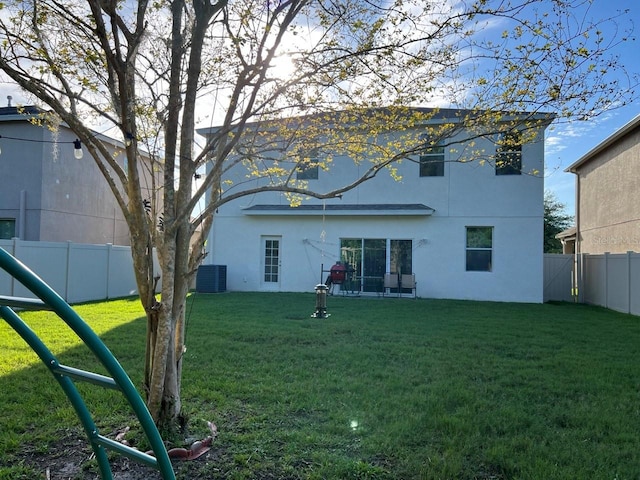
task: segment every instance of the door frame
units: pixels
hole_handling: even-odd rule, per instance
[[[282,236],[276,235],[261,235],[260,243],[261,249],[260,284],[263,290],[270,291],[280,291],[282,275]],[[268,258],[271,263],[275,257],[277,264],[276,263],[275,281],[266,281],[267,269],[268,266],[274,267],[274,264],[267,265]],[[267,257],[267,242],[277,242],[277,255]],[[274,275],[273,270],[269,274]]]

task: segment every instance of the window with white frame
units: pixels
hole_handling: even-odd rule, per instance
[[[299,180],[317,180],[319,177],[318,150],[314,148],[308,154],[303,156],[298,163],[296,170],[296,178]]]
[[[501,135],[496,151],[495,162],[495,171],[496,175],[520,175],[522,168],[522,138],[520,133],[516,131],[511,131]]]
[[[427,138],[425,138],[427,147],[420,153],[419,162],[419,167],[420,177],[444,176],[444,146],[442,145],[442,141],[431,141]]]
[[[484,271],[488,272],[492,271],[493,230],[492,226],[468,226],[466,229],[466,271]]]

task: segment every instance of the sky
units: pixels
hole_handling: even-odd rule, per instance
[[[630,121],[640,114],[640,87],[636,93],[639,98],[632,101],[629,105],[605,112],[596,118],[588,121],[557,124],[547,129],[545,140],[545,157],[546,161],[545,182],[545,189],[551,191],[560,202],[565,205],[565,212],[570,215],[575,215],[575,178],[573,174],[564,172],[565,169]],[[618,20],[623,29],[634,28],[629,40],[618,46],[611,53],[619,55],[620,63],[626,67],[628,73],[640,76],[640,64],[638,52],[640,48],[640,0],[593,0],[589,13],[594,19],[611,17],[618,11],[629,10],[628,14]],[[13,105],[23,101],[22,96],[15,86],[7,83],[0,83],[0,103],[4,106],[7,95],[13,95]]]
[[[545,189],[550,190],[565,207],[566,214],[575,215],[575,175],[563,171],[568,167],[640,114],[640,99],[635,99],[631,104],[604,113],[596,119],[562,125],[547,130],[545,141],[545,159],[546,163],[545,182]],[[594,17],[608,17],[616,10],[630,10],[625,25],[629,25],[629,19],[633,24],[634,31],[629,40],[612,52],[620,56],[620,61],[630,74],[640,75],[640,54],[640,2],[636,0],[595,0],[592,11]],[[640,87],[635,94],[640,96]]]

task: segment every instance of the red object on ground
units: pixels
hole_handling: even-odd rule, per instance
[[[330,272],[331,283],[337,284],[341,284],[344,282],[346,273],[346,267],[339,262],[331,267]]]

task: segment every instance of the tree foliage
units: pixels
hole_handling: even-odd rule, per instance
[[[574,217],[566,213],[566,206],[558,200],[551,191],[547,190],[544,195],[544,253],[563,253],[562,242],[558,239],[556,239],[556,235],[569,228],[573,223]]]
[[[129,226],[138,288],[148,316],[147,362],[144,381],[150,410],[157,422],[174,422],[181,411],[180,389],[184,334],[185,298],[218,206],[235,199],[262,191],[281,191],[295,202],[306,196],[330,198],[386,170],[394,175],[394,163],[458,131],[472,132],[460,159],[486,161],[486,153],[474,149],[473,136],[488,136],[514,129],[524,132],[548,120],[547,111],[562,119],[588,119],[611,107],[627,103],[635,78],[622,86],[615,75],[621,68],[611,50],[626,39],[623,11],[599,22],[591,19],[589,0],[481,0],[473,1],[393,0],[385,3],[359,0],[8,0],[0,5],[0,69],[43,107],[50,109],[77,134],[109,184]],[[292,173],[311,158],[300,153],[330,142],[339,145],[355,161],[368,165],[361,177],[331,191],[316,192]],[[437,110],[412,112],[404,107],[424,105],[467,109],[467,113],[436,129],[430,120]],[[252,177],[265,180],[259,184],[224,184],[224,173],[242,161]],[[110,154],[91,128],[97,126],[122,140],[125,161]],[[196,146],[195,124],[215,127],[205,141]],[[408,131],[400,143],[384,138],[391,125]],[[194,219],[190,216],[207,191],[206,205]],[[161,272],[154,271],[150,252],[156,248]],[[290,162],[276,161],[268,152],[287,154]],[[194,175],[206,168],[208,173],[194,184]],[[162,279],[159,298],[154,294],[158,276]],[[329,158],[319,167],[331,168]]]

